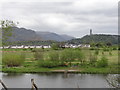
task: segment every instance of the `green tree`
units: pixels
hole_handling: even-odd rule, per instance
[[[101,59],[97,61],[97,67],[107,67],[108,65],[108,59],[104,56],[102,57],[101,58]]]
[[[7,41],[10,36],[11,38],[12,34],[12,27],[15,27],[16,25],[13,21],[7,20],[1,20],[0,23],[0,27],[1,25],[0,31],[2,34],[2,39],[1,37],[2,43],[3,46],[8,44],[6,43],[9,41]]]
[[[62,51],[61,54],[60,59],[62,63],[64,62],[69,63],[70,66],[72,66],[72,61],[76,60],[75,59],[75,55],[76,56],[75,50],[71,49],[66,49]]]
[[[58,43],[53,43],[51,46],[52,49],[54,50],[58,50],[60,47]]]

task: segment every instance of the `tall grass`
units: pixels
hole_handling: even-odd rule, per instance
[[[25,57],[25,53],[20,53],[16,52],[18,53],[14,52],[10,53],[11,52],[4,52],[2,55],[2,61],[3,65],[4,65],[8,67],[15,67],[20,66],[24,63]]]

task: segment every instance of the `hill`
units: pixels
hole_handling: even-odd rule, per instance
[[[13,42],[14,41],[31,41],[29,40],[33,41],[37,40],[41,40],[42,39],[38,36],[37,36],[35,31],[26,29],[24,28],[13,27],[12,30],[12,34],[11,38],[10,36],[8,40]]]
[[[61,41],[65,41],[69,40],[74,39],[74,37],[66,35],[61,35],[51,32],[45,32],[37,31],[36,34],[41,37],[42,40],[48,40]]]
[[[118,44],[118,39],[120,41],[118,38],[119,37],[120,39],[120,36],[116,35],[112,35],[98,34],[95,34],[91,35],[87,35],[81,38],[73,39],[68,41],[68,43],[75,44],[80,44],[80,43],[84,44],[97,43],[102,42],[100,43],[105,43]]]
[[[65,41],[73,39],[75,37],[73,37],[66,35],[61,35],[51,32],[46,32],[36,31],[29,29],[14,27],[13,26],[12,35],[13,33],[12,38],[11,36],[8,40],[13,42],[14,41],[46,41],[50,40],[55,41]]]

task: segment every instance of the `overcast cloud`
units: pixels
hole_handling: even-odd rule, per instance
[[[0,7],[2,14],[0,14],[0,19],[6,20],[12,20],[16,22],[19,22],[19,27],[23,27],[25,28],[34,30],[39,31],[47,31],[54,32],[60,34],[67,34],[76,37],[81,37],[87,34],[89,34],[89,30],[92,29],[93,29],[93,33],[99,33],[114,34],[118,34],[118,0],[25,0],[27,1],[21,0],[2,0],[0,3],[1,7]]]

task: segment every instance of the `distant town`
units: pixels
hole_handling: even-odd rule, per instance
[[[18,45],[14,46],[8,46],[0,47],[0,49],[6,48],[7,49],[11,48],[12,49],[27,48],[25,49],[30,48],[51,48],[51,45],[46,45],[32,46],[27,46],[23,45],[19,46]],[[68,48],[77,48],[84,47],[89,48],[91,46],[88,44],[81,44],[77,45],[73,44],[66,44],[61,47]]]

